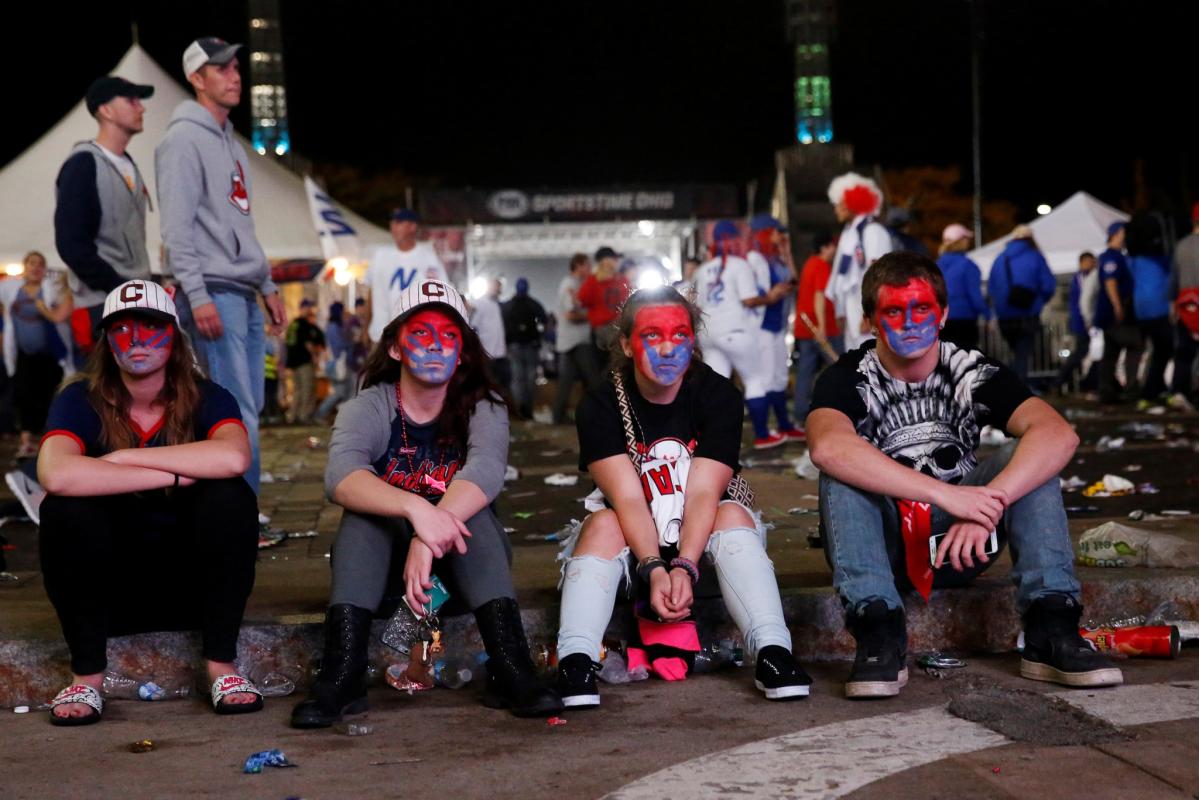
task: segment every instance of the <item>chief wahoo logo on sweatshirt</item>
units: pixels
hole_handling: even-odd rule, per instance
[[[244,215],[249,215],[250,211],[250,200],[246,186],[241,164],[235,161],[236,170],[231,173],[231,180],[232,184],[229,199],[230,203]]]

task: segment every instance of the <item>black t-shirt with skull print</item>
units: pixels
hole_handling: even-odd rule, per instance
[[[1011,369],[975,350],[967,350],[942,340],[937,365],[927,379],[917,383],[907,383],[893,378],[879,361],[873,340],[848,353],[823,372],[815,385],[811,409],[833,408],[849,417],[860,436],[897,462],[945,482],[957,483],[977,465],[976,451],[979,445],[981,428],[988,425],[1005,430],[1013,411],[1033,394]]]

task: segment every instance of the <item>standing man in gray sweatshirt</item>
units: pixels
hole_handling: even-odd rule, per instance
[[[197,97],[177,106],[165,136],[155,153],[162,236],[167,262],[191,307],[192,331],[199,356],[211,379],[229,390],[237,399],[252,447],[252,464],[244,477],[257,494],[260,470],[258,419],[264,400],[265,325],[259,294],[265,303],[272,335],[280,334],[286,322],[286,313],[251,218],[251,191],[247,156],[227,118],[242,96],[237,53],[242,46],[207,36],[195,41],[184,51],[182,68]]]

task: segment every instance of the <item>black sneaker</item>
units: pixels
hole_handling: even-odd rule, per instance
[[[1025,643],[1021,665],[1021,675],[1026,678],[1057,683],[1073,687],[1098,687],[1123,684],[1122,672],[1108,659],[1097,651],[1078,633],[1082,610],[1078,602],[1068,595],[1046,595],[1034,601],[1025,614]]]
[[[902,609],[889,610],[883,600],[874,600],[850,614],[846,624],[857,643],[856,657],[844,690],[847,698],[875,698],[896,696],[908,680],[906,625]]]
[[[555,689],[561,698],[563,705],[569,708],[582,708],[599,706],[600,702],[596,674],[601,666],[584,653],[575,653],[560,659],[558,667],[558,674]]]
[[[808,696],[812,680],[789,651],[782,646],[773,645],[762,648],[758,653],[755,674],[755,687],[764,692],[767,699],[774,700]]]

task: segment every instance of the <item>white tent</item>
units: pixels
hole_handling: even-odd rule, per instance
[[[19,261],[28,250],[44,251],[54,267],[56,250],[54,244],[53,217],[55,205],[55,180],[61,165],[75,143],[95,137],[96,124],[81,100],[70,113],[0,172],[0,265]],[[270,259],[322,259],[322,251],[312,220],[302,179],[271,158],[257,154],[244,139],[240,139],[248,152],[253,192],[253,215],[258,237]],[[154,149],[162,139],[175,106],[192,95],[135,44],[110,73],[137,83],[155,86],[155,94],[145,102],[144,131],[133,138],[129,151],[141,169],[157,206],[153,158]],[[388,232],[343,208],[343,216],[364,246],[392,241]],[[160,239],[158,213],[149,213],[147,223],[147,245],[154,271],[159,272]]]
[[[1128,215],[1103,203],[1085,192],[1079,191],[1045,215],[1029,223],[1034,235],[1034,240],[1042,252],[1054,274],[1069,274],[1077,271],[1079,253],[1087,249],[1098,255],[1106,246],[1106,229],[1112,222],[1129,220]],[[1009,234],[972,251],[967,254],[979,267],[984,277],[988,276],[993,262],[1011,238]]]

